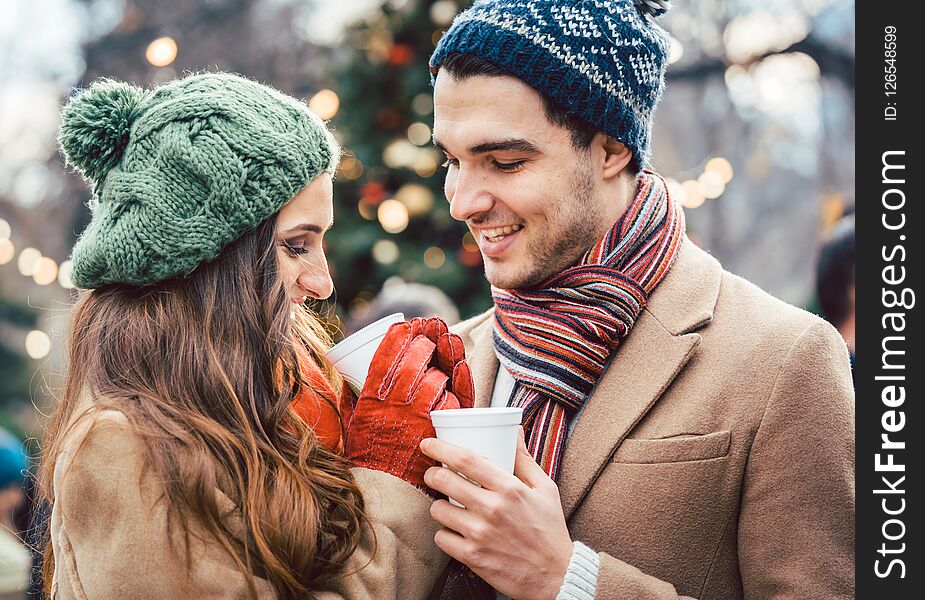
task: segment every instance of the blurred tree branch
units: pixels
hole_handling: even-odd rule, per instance
[[[822,76],[831,77],[843,82],[847,88],[853,89],[855,84],[855,59],[853,55],[843,50],[838,49],[811,35],[782,50],[769,52],[757,56],[741,66],[747,67],[774,55],[798,52],[804,53],[814,59],[820,69]],[[706,79],[717,75],[722,76],[730,65],[728,62],[718,59],[700,61],[684,68],[674,69],[669,69],[666,76],[669,81],[693,81]]]

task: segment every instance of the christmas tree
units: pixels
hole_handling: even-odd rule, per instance
[[[390,276],[437,286],[449,295],[465,318],[488,308],[491,301],[477,245],[463,224],[452,220],[442,190],[444,156],[430,143],[433,106],[428,60],[438,39],[462,5],[450,0],[385,3],[361,22],[351,26],[341,47],[332,50],[332,90],[319,91],[310,104],[323,117],[333,115],[335,133],[347,151],[337,177],[335,192],[336,225],[328,238],[328,254],[337,288],[338,302],[345,304],[351,317],[362,318],[375,294]]]

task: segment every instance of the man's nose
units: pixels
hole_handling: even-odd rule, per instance
[[[494,196],[488,188],[486,179],[472,170],[460,168],[452,176],[452,180],[448,177],[445,193],[450,204],[450,213],[453,218],[460,221],[467,221],[482,213],[488,212],[494,204]]]

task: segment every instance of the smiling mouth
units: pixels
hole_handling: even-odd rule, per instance
[[[484,229],[480,232],[482,237],[489,242],[496,243],[513,234],[523,229],[523,225],[514,225],[512,226],[508,226],[490,229]]]

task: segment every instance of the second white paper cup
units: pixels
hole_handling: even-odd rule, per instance
[[[437,438],[473,451],[479,454],[508,473],[513,473],[518,439],[518,431],[522,418],[522,407],[500,407],[496,408],[478,408],[439,410],[429,413],[435,429]],[[450,497],[450,502],[458,506],[462,505]]]
[[[404,321],[406,317],[401,313],[394,313],[376,321],[343,340],[328,351],[326,355],[336,368],[344,377],[348,384],[358,396],[364,385],[372,359],[382,340],[392,324]]]

